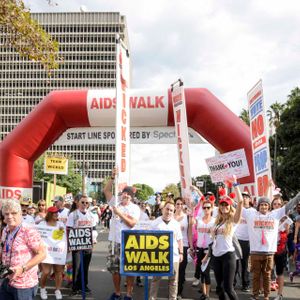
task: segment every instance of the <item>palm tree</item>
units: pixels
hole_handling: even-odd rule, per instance
[[[286,104],[282,104],[276,101],[276,102],[271,105],[269,110],[267,110],[267,115],[269,119],[269,125],[271,129],[273,135],[273,127],[275,131],[274,134],[274,149],[273,168],[273,180],[276,181],[275,175],[276,177],[277,159],[277,130],[280,124],[280,117],[286,106]]]
[[[243,120],[249,127],[250,125],[249,112],[250,111],[246,109],[242,109],[241,114],[240,112],[239,118]]]

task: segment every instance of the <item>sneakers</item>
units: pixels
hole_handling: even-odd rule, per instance
[[[40,296],[42,300],[44,300],[48,299],[47,292],[45,288],[40,288]]]
[[[193,287],[195,287],[199,285],[200,284],[200,280],[195,278],[195,279],[192,284]]]
[[[178,294],[177,296],[177,300],[182,300],[183,299],[181,294]]]
[[[244,292],[249,292],[250,290],[249,286],[243,286],[241,290]]]
[[[283,296],[282,295],[278,295],[272,300],[283,300]]]
[[[141,281],[137,281],[136,284],[138,287],[143,287],[144,285]]]
[[[115,295],[117,294],[113,293],[108,300],[121,300],[122,299],[120,295]]]
[[[132,300],[134,299],[130,296],[126,296],[128,295],[124,296],[124,300]]]
[[[55,290],[55,294],[56,300],[61,300],[62,299],[62,295],[60,290]]]
[[[289,275],[290,282],[293,283],[293,278],[294,280],[293,276],[294,278],[293,273],[294,272],[290,272]]]

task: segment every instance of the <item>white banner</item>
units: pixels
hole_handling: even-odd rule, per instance
[[[272,177],[271,176],[271,169],[269,145],[268,127],[268,123],[265,112],[265,107],[263,95],[262,81],[260,80],[247,94],[248,99],[249,113],[251,134],[252,146],[254,169],[255,178],[256,186],[256,195],[260,197],[266,195],[268,189],[269,181]]]
[[[46,247],[47,251],[47,256],[43,262],[44,263],[61,265],[65,265],[67,253],[67,249],[66,230],[64,229],[60,229],[57,227],[38,225],[36,227],[40,234]]]
[[[177,140],[178,154],[181,185],[181,192],[183,197],[191,198],[191,192],[190,188],[192,184],[190,169],[189,146],[188,142],[189,142],[187,122],[186,111],[185,99],[183,83],[179,81],[179,85],[176,84],[176,86],[172,85],[171,89],[172,95],[172,99],[174,115],[174,120],[176,132]]]
[[[116,46],[116,58],[117,56],[116,65],[116,115],[115,120],[116,120],[115,159],[116,165],[118,168],[118,176],[116,179],[116,195],[127,185],[129,184],[129,177],[130,173],[129,166],[130,138],[130,115],[129,98],[127,95],[127,90],[129,83],[129,79],[130,75],[129,70],[129,54],[123,44],[121,39],[118,39]]]
[[[77,145],[100,144],[115,144],[115,128],[111,127],[94,127],[90,128],[73,128],[69,129],[61,135],[59,139],[55,143],[55,145]],[[177,143],[175,128],[173,127],[132,127],[130,131],[130,144],[173,144]],[[205,144],[207,143],[196,131],[191,128],[188,128],[189,138],[189,144]]]
[[[32,199],[32,198],[33,189],[31,188],[12,187],[0,186],[0,198],[3,199],[19,199],[23,198]]]
[[[239,178],[245,177],[250,175],[249,171],[246,157],[244,149],[240,149],[233,151],[229,152],[215,156],[216,157],[207,158],[206,161],[211,178],[214,183],[218,182],[222,182],[235,175]]]
[[[167,90],[128,89],[126,93],[130,104],[130,120],[131,126],[142,127],[146,124],[149,126],[167,126],[168,122],[168,91]],[[116,89],[104,89],[102,90],[88,90],[87,97],[87,107],[89,122],[91,127],[115,127]]]

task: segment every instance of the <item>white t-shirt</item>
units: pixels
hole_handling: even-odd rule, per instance
[[[88,209],[91,213],[95,220],[96,224],[100,223],[99,222],[99,217],[98,213],[99,211],[99,207],[97,206],[93,206],[93,205],[88,208]]]
[[[182,234],[183,246],[185,247],[189,247],[188,234],[188,216],[185,214],[182,219],[179,223],[180,223],[180,227]]]
[[[259,212],[253,208],[246,209],[242,208],[242,217],[246,219],[248,226],[250,245],[250,252],[258,252],[275,253],[277,250],[277,239],[278,233],[279,221],[285,214],[285,207],[273,210],[264,215]]]
[[[241,217],[240,223],[237,226],[237,228],[235,232],[236,236],[238,240],[247,241],[249,241],[249,235],[247,222],[245,218]]]
[[[151,230],[162,230],[173,231],[174,235],[173,236],[173,261],[175,262],[179,262],[180,256],[179,257],[178,241],[183,239],[182,238],[182,234],[180,226],[180,223],[175,220],[176,219],[172,219],[167,223],[165,223],[162,218],[162,216],[160,216],[152,222],[151,226]]]
[[[115,239],[114,239],[116,243],[121,243],[121,231],[124,230],[129,230],[134,228],[127,226],[125,222],[121,220],[122,219],[117,216],[113,215],[111,219],[109,235],[108,239],[111,241],[113,240],[113,236],[115,236]],[[140,216],[140,207],[135,204],[131,202],[130,201],[128,205],[124,205],[120,204],[116,207],[120,210],[121,210],[122,214],[130,216],[137,221],[139,220]]]
[[[214,226],[215,222],[215,218],[212,217],[210,221],[207,223],[203,222],[202,217],[198,217],[196,218],[197,226],[197,247],[200,248],[208,248],[208,246],[212,241],[211,235],[212,231],[212,229]]]
[[[233,224],[231,232],[227,235],[225,237],[224,232],[225,228],[225,224],[221,224],[223,225],[217,227],[216,234],[216,235],[213,242],[212,251],[213,255],[217,257],[221,256],[228,252],[234,252],[235,250],[234,246],[233,245],[232,238],[237,226],[237,224]],[[216,226],[214,226],[213,231],[215,231]]]
[[[40,226],[48,226],[52,228],[65,228],[65,224],[59,221],[57,221],[56,226],[54,226],[48,225],[46,221],[42,221],[37,225]]]
[[[35,224],[35,222],[34,218],[30,215],[26,214],[28,215],[23,216],[25,215],[22,216],[23,220],[23,224],[28,225]]]
[[[92,227],[96,226],[95,220],[94,219],[91,213],[88,210],[84,215],[80,210],[76,209],[76,210],[69,214],[66,224],[67,227],[77,228],[80,227]]]
[[[66,224],[69,214],[69,210],[68,208],[64,208],[60,211],[58,211],[58,220],[64,223],[65,224]]]

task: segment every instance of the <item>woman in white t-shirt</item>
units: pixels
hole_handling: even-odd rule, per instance
[[[235,178],[233,185],[238,197],[238,203],[236,208],[233,207],[233,200],[235,196],[234,192],[227,196],[224,188],[219,191],[220,196],[219,201],[218,214],[212,232],[212,236],[213,240],[212,249],[213,267],[218,289],[218,295],[220,300],[225,299],[225,294],[227,294],[228,298],[232,300],[239,300],[233,286],[236,264],[236,260],[235,249],[233,243],[233,237],[236,226],[240,221],[243,202],[242,196],[237,183]],[[206,256],[203,261],[205,262]]]
[[[175,212],[174,217],[177,222],[179,222],[181,231],[182,232],[183,242],[183,259],[180,263],[179,265],[178,282],[178,298],[182,296],[183,287],[185,279],[185,272],[188,260],[187,261],[188,250],[191,244],[191,248],[192,246],[192,228],[193,218],[185,213],[183,209],[184,202],[183,198],[179,197],[175,199]]]
[[[201,262],[208,252],[209,245],[212,243],[211,235],[215,222],[215,218],[212,217],[213,207],[214,209],[214,202],[207,200],[202,201],[202,210],[204,215],[196,217],[197,239],[197,261],[195,273],[194,277],[197,279],[201,279],[203,296],[202,297],[203,300],[208,299],[209,295],[211,281],[210,274],[210,268],[208,265],[204,272],[201,269]]]

